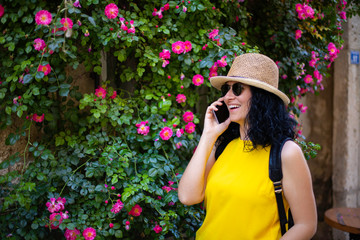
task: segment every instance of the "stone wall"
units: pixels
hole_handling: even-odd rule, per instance
[[[21,155],[24,151],[28,141],[28,137],[21,137],[14,145],[8,146],[10,145],[5,145],[5,141],[8,135],[13,132],[16,132],[18,128],[22,125],[22,120],[15,117],[13,120],[14,124],[10,127],[0,131],[0,163],[6,159],[13,154],[17,152]],[[79,65],[79,67],[75,70],[70,66],[66,68],[67,75],[72,76],[73,80],[73,85],[79,86],[79,91],[83,93],[89,93],[94,92],[95,86],[95,81],[91,78],[90,73],[86,71],[84,65]],[[32,143],[33,142],[41,138],[41,131],[36,130],[35,126],[32,126],[30,139]],[[14,166],[7,169],[0,170],[0,174],[4,174],[9,171],[16,169],[18,170],[22,168],[24,162],[22,159],[19,163]]]
[[[14,124],[0,132],[0,163],[5,160],[10,156],[18,152],[20,154],[21,158],[23,158],[23,154],[28,141],[28,137],[22,137],[13,145],[6,145],[5,143],[7,136],[11,133],[16,132],[18,128],[22,126],[22,120],[15,118],[14,120],[13,118]],[[0,175],[5,174],[10,171],[15,170],[21,170],[24,162],[25,161],[21,160],[18,163],[13,166],[11,166],[7,169],[4,169],[0,170]],[[37,131],[34,125],[31,129],[31,142],[36,141],[41,136],[41,132]],[[27,159],[28,156],[24,157]]]

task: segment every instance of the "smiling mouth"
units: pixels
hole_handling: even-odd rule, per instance
[[[241,107],[238,105],[229,105],[229,109],[231,110],[236,109]]]

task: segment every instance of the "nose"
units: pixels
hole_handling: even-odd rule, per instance
[[[233,92],[232,89],[232,85],[231,85],[228,91],[225,95],[224,98],[227,99],[232,99],[236,97]]]

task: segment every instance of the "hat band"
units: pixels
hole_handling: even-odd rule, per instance
[[[228,76],[226,77],[235,78],[250,79],[257,81],[260,83],[266,84],[275,88],[278,89],[278,88],[267,82],[253,78],[254,77],[249,77],[235,76]]]

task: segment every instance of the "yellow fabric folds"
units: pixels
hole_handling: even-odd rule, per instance
[[[264,149],[254,150],[249,152],[244,149],[244,141],[239,138],[229,143],[212,168],[208,176],[205,194],[206,216],[203,224],[197,232],[196,237],[197,240],[270,240],[280,239],[281,235],[278,213],[273,184],[269,177],[269,160],[270,146]],[[284,200],[286,211],[288,208],[288,203]]]

